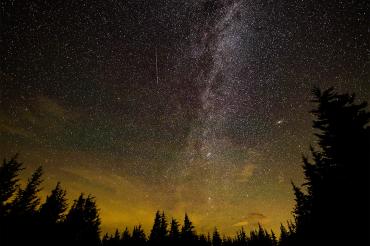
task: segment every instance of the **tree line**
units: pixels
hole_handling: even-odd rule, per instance
[[[8,160],[4,160],[0,168],[0,245],[92,245],[115,246],[173,245],[220,246],[255,246],[362,245],[369,245],[370,197],[370,113],[366,110],[367,102],[357,103],[354,95],[336,93],[332,88],[322,91],[315,88],[313,93],[315,108],[310,112],[314,115],[313,127],[317,141],[315,145],[310,147],[311,155],[303,157],[304,184],[300,186],[292,184],[295,197],[295,205],[293,210],[294,220],[288,222],[286,227],[281,224],[279,239],[273,231],[267,231],[262,225],[248,233],[241,227],[234,237],[224,236],[215,228],[212,233],[198,234],[188,215],[185,215],[182,225],[174,218],[168,219],[164,212],[157,211],[154,217],[154,222],[150,233],[146,235],[141,225],[135,226],[131,232],[127,227],[121,231],[117,229],[114,234],[101,236],[101,220],[94,196],[81,194],[74,200],[69,210],[66,198],[66,192],[58,182],[42,204],[38,194],[42,180],[42,167],[37,168],[28,180],[23,189],[20,184],[19,174],[24,168],[16,156]]]
[[[19,185],[19,173],[23,170],[22,163],[18,162],[16,156],[9,160],[4,160],[0,168],[0,241],[1,245],[72,245],[76,244],[87,245],[100,245],[100,226],[101,222],[94,198],[90,195],[86,196],[82,194],[75,200],[66,214],[67,208],[66,192],[61,186],[59,182],[47,197],[44,203],[40,204],[41,199],[38,195],[40,188],[42,173],[42,167],[37,168],[27,182],[24,189]]]

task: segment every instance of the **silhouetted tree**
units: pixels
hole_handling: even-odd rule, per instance
[[[296,228],[295,235],[298,245],[359,245],[369,240],[368,236],[369,224],[369,201],[370,187],[369,183],[370,171],[370,157],[369,153],[370,147],[370,132],[369,127],[370,113],[366,111],[366,103],[355,104],[355,95],[337,94],[331,88],[322,92],[318,89],[313,90],[314,98],[313,102],[318,106],[312,112],[315,117],[313,124],[318,142],[318,147],[311,147],[312,161],[305,157],[303,159],[303,166],[306,181],[303,186],[306,192],[293,185],[296,204],[294,211]],[[361,214],[360,217],[354,214]]]
[[[11,202],[10,206],[8,222],[8,234],[9,238],[12,238],[14,244],[17,245],[22,244],[25,242],[32,242],[36,241],[37,235],[37,217],[37,209],[40,202],[40,198],[38,196],[38,192],[41,190],[40,185],[42,181],[41,179],[42,173],[42,168],[38,167],[34,172],[27,182],[25,188],[18,187],[14,200]],[[17,234],[22,231],[22,237],[19,237]]]
[[[243,227],[242,226],[241,230],[238,231],[236,236],[236,240],[235,241],[238,246],[245,246],[247,245],[247,241],[248,239]]]
[[[206,236],[203,234],[202,233],[199,237],[198,241],[198,245],[201,246],[211,246],[212,244],[212,242],[210,238],[210,235]]]
[[[154,224],[153,222],[153,227],[149,236],[149,242],[152,244],[156,244],[159,240],[160,242],[160,236],[161,216],[159,211],[157,211],[155,215]]]
[[[160,228],[158,229],[160,229],[160,233],[161,239],[163,242],[167,241],[168,237],[168,224],[164,211],[162,211],[161,218]]]
[[[106,235],[105,233],[102,239],[102,245],[105,246],[109,246],[110,244],[110,238],[107,232]]]
[[[149,243],[152,245],[163,245],[167,239],[168,234],[168,230],[167,229],[168,225],[164,212],[162,212],[162,214],[158,211],[157,210],[155,217],[153,227],[150,234],[149,239]]]
[[[169,241],[171,245],[176,245],[178,244],[180,239],[180,235],[179,224],[176,219],[172,218],[170,226],[169,237]]]
[[[37,168],[28,181],[25,189],[19,188],[15,198],[11,206],[11,213],[15,216],[32,216],[36,214],[36,209],[40,202],[40,199],[37,194],[41,189],[39,187],[42,181],[41,179],[42,173],[42,167]]]
[[[130,245],[131,241],[131,235],[127,227],[126,227],[123,233],[122,232],[121,241],[121,245]]]
[[[215,228],[212,236],[212,245],[215,246],[221,246],[222,244],[222,240],[220,235],[218,231],[217,232],[217,228]]]
[[[67,235],[67,238],[69,243],[85,245],[100,245],[100,221],[99,212],[96,206],[94,198],[89,195],[86,199],[82,193],[78,199],[74,201],[74,203],[68,213],[65,220],[64,224]]]
[[[2,164],[0,167],[0,239],[2,245],[12,245],[15,243],[20,242],[20,237],[14,239],[15,231],[19,229],[18,227],[19,221],[18,217],[14,216],[14,213],[11,213],[12,209],[12,199],[15,195],[17,190],[19,190],[19,180],[18,176],[20,171],[23,170],[22,164],[16,160],[17,156],[16,155],[8,161],[4,159]]]
[[[275,234],[271,229],[271,241],[273,246],[277,246],[278,244],[278,242]]]
[[[8,213],[9,205],[9,200],[15,193],[18,187],[18,183],[19,181],[18,177],[19,173],[23,168],[22,167],[22,163],[21,163],[16,160],[17,156],[16,154],[15,156],[8,161],[4,158],[3,163],[0,167],[0,221],[2,221],[4,216]]]
[[[38,242],[44,245],[48,245],[52,244],[56,245],[60,242],[55,242],[55,238],[58,238],[62,236],[61,233],[62,228],[60,224],[64,217],[64,213],[67,209],[66,196],[66,191],[62,189],[60,183],[58,182],[55,188],[51,192],[51,193],[46,199],[45,203],[41,205],[41,207],[39,210],[38,221],[39,227],[43,234],[42,239]]]
[[[56,186],[51,192],[51,193],[46,199],[45,203],[41,205],[40,211],[39,212],[40,220],[44,223],[48,225],[49,224],[55,224],[60,221],[63,217],[63,213],[65,212],[67,207],[66,198],[66,191],[62,189],[60,183],[58,182]]]
[[[133,245],[135,245],[142,246],[146,244],[147,240],[146,241],[146,236],[144,230],[143,230],[141,225],[137,225],[139,226],[135,226],[133,230],[131,240]]]
[[[190,220],[187,214],[185,214],[184,221],[184,223],[181,230],[181,241],[185,244],[187,245],[195,242],[196,238],[196,234],[195,233],[193,224]]]
[[[228,236],[226,236],[224,235],[221,241],[222,242],[221,245],[224,246],[232,246],[234,245],[234,241],[232,237]]]
[[[121,238],[120,233],[118,229],[116,229],[115,233],[111,240],[110,239],[111,244],[109,245],[115,246],[119,246],[120,244]]]

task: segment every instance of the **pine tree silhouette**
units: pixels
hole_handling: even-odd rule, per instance
[[[278,244],[278,242],[275,234],[271,229],[271,245],[273,246],[277,246]]]
[[[168,223],[164,212],[163,210],[160,218],[161,219],[160,222],[161,222],[160,225],[160,233],[161,241],[165,244],[168,240]]]
[[[182,243],[186,244],[186,245],[194,243],[196,239],[196,233],[195,233],[193,224],[190,220],[187,214],[185,212],[184,223],[181,230],[181,239]]]
[[[45,202],[41,207],[39,211],[39,215],[41,220],[46,224],[55,224],[60,221],[63,217],[63,215],[67,208],[66,197],[66,191],[61,188],[60,182],[58,182],[56,186],[51,192],[51,194],[47,197]]]
[[[122,232],[121,240],[121,244],[119,245],[131,245],[131,235],[127,227],[126,227],[123,233]]]
[[[9,219],[8,221],[9,231],[8,237],[12,239],[15,245],[23,244],[27,242],[32,242],[36,241],[37,235],[36,236],[37,230],[37,208],[40,202],[40,198],[38,196],[38,192],[41,190],[40,185],[42,181],[41,179],[42,173],[42,168],[39,166],[28,180],[25,188],[18,187],[18,190],[15,195],[14,201],[10,204]],[[17,236],[17,234],[20,230],[23,234],[22,237]]]
[[[22,163],[20,163],[16,160],[17,156],[16,155],[8,161],[4,158],[3,163],[0,167],[0,221],[2,221],[9,211],[9,200],[15,193],[18,188],[19,178],[18,180],[19,172],[24,169],[22,167]]]
[[[155,215],[154,223],[149,238],[149,244],[152,245],[164,245],[168,244],[169,237],[168,233],[169,233],[168,229],[168,225],[165,214],[164,212],[160,213],[158,210]]]
[[[222,240],[220,235],[218,231],[217,232],[217,228],[215,228],[212,236],[212,245],[215,246],[221,246],[222,244]]]
[[[241,230],[238,231],[236,236],[235,243],[236,245],[241,246],[245,246],[247,245],[247,241],[248,239],[243,227],[242,226]]]
[[[201,246],[210,246],[212,245],[212,241],[211,243],[210,239],[206,238],[208,237],[203,234],[201,234],[200,236],[199,234],[198,245]]]
[[[111,245],[110,242],[110,238],[108,234],[107,232],[106,235],[105,233],[102,239],[102,244],[103,246],[107,246]]]
[[[19,174],[23,169],[22,164],[16,160],[17,156],[16,155],[8,161],[5,158],[0,168],[0,241],[2,245],[11,245],[21,240],[18,238],[17,240],[13,240],[15,233],[14,231],[17,229],[19,220],[12,211],[12,200],[11,198],[15,196],[17,190],[19,190],[19,177],[18,179]]]
[[[147,240],[146,237],[144,230],[143,230],[141,225],[137,225],[139,226],[135,226],[133,230],[131,240],[133,245],[141,246],[146,245]]]
[[[370,131],[369,127],[370,113],[366,111],[366,103],[355,104],[355,95],[338,94],[331,88],[322,92],[318,88],[313,89],[314,98],[313,102],[318,106],[312,112],[315,117],[313,124],[318,142],[318,147],[311,147],[312,161],[305,157],[303,159],[303,165],[306,182],[301,189],[293,184],[296,204],[294,211],[295,219],[295,236],[297,245],[317,245],[321,244],[332,245],[361,245],[365,241],[369,242],[368,234],[369,226],[369,194],[370,158],[369,154],[370,146]]]
[[[66,191],[62,189],[60,183],[58,182],[55,188],[51,191],[51,195],[47,196],[45,203],[40,206],[38,217],[38,226],[43,233],[43,238],[38,242],[43,245],[48,245],[53,244],[58,246],[59,242],[55,242],[55,238],[58,238],[62,236],[61,232],[62,228],[61,223],[64,218],[64,213],[67,208],[66,195]]]
[[[40,202],[40,199],[37,194],[42,188],[39,187],[42,181],[41,179],[42,173],[42,167],[38,167],[32,175],[28,181],[25,189],[19,188],[14,201],[12,203],[12,214],[19,216],[31,216],[36,214],[36,209]]]
[[[180,239],[180,235],[179,224],[176,219],[172,218],[170,225],[169,238],[170,245],[176,245],[178,244]]]
[[[89,195],[86,199],[82,193],[77,200],[75,200],[69,212],[68,213],[64,222],[64,226],[66,231],[66,236],[67,242],[75,244],[88,245],[100,245],[100,221],[99,212],[96,206],[94,198]]]

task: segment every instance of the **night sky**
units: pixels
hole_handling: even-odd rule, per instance
[[[291,212],[294,202],[291,181],[301,185],[303,181],[301,157],[313,142],[310,109],[311,90],[315,85],[324,88],[335,86],[339,92],[355,92],[360,100],[370,100],[370,5],[368,1],[312,1],[152,0],[30,1],[5,0],[0,3],[1,18],[0,123],[0,153],[2,158],[18,153],[26,168],[24,175],[25,179],[38,165],[43,165],[45,173],[42,194],[46,195],[59,180],[67,191],[70,202],[81,192],[94,194],[101,212],[103,231],[111,231],[117,227],[132,226],[141,223],[148,233],[153,221],[155,211],[159,209],[181,220],[186,211],[194,222],[198,232],[212,231],[215,225],[225,234],[233,233],[242,226],[248,230],[260,223],[269,229],[277,230],[280,224],[292,218]]]

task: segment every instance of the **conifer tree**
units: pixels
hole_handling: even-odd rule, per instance
[[[40,202],[40,199],[37,194],[42,188],[39,187],[42,181],[41,179],[42,173],[42,167],[38,167],[32,175],[30,179],[29,178],[25,189],[19,188],[14,201],[13,200],[11,211],[12,209],[13,216],[32,216],[36,214],[36,209]]]
[[[121,240],[121,244],[124,245],[129,245],[131,240],[131,235],[127,227],[126,227],[123,233],[122,232]]]
[[[238,245],[243,246],[246,246],[247,245],[247,241],[248,239],[243,227],[237,232],[236,239],[237,246]]]
[[[181,230],[181,240],[186,244],[194,242],[196,233],[195,235],[194,226],[192,222],[191,222],[187,214],[185,212],[184,223]]]
[[[370,113],[366,111],[366,103],[355,104],[355,95],[338,94],[331,88],[322,92],[317,88],[313,90],[314,98],[313,102],[318,106],[312,112],[315,118],[313,122],[318,145],[311,148],[312,162],[308,157],[303,158],[303,166],[306,181],[301,189],[293,185],[296,204],[294,211],[295,219],[295,237],[299,245],[315,245],[322,244],[341,245],[345,244],[352,245],[358,245],[369,239],[365,228],[369,228],[369,220],[364,218],[369,218],[369,195],[370,157],[369,153],[370,145],[370,130],[369,125]],[[353,216],[352,211],[363,214],[361,216]],[[342,225],[362,225],[348,227]],[[351,235],[364,235],[354,237]]]
[[[2,164],[0,167],[0,221],[4,219],[2,218],[8,213],[9,205],[9,200],[15,193],[18,187],[19,178],[18,177],[20,171],[23,170],[22,165],[22,163],[21,163],[16,160],[17,156],[16,154],[15,156],[8,161],[4,159]]]
[[[109,246],[110,244],[110,239],[108,233],[104,234],[104,235],[102,239],[102,245],[105,246]]]
[[[39,213],[40,218],[42,222],[48,225],[51,224],[55,224],[60,221],[63,217],[63,213],[65,212],[67,208],[66,197],[66,191],[61,188],[60,182],[58,182],[56,186],[51,192],[51,193],[46,199],[45,203],[41,205],[41,207]]]
[[[88,245],[100,245],[100,223],[101,225],[99,214],[94,198],[89,195],[86,199],[82,193],[78,199],[74,201],[74,203],[71,208],[67,215],[64,223],[66,228],[68,240],[72,243]]]
[[[176,219],[172,218],[170,226],[169,237],[170,244],[176,244],[178,243],[180,239],[180,235],[179,224]]]
[[[200,234],[202,235],[199,235],[198,244],[200,246],[210,246],[212,245],[212,241],[211,243],[210,239],[208,240],[207,236],[203,235],[205,234]]]
[[[221,246],[222,244],[222,240],[220,235],[217,229],[218,228],[215,228],[212,236],[212,245],[215,246]]]
[[[168,224],[164,211],[162,211],[162,213],[160,217],[160,236],[162,241],[165,241],[167,239],[168,235]]]
[[[137,225],[139,226],[135,226],[133,230],[131,240],[133,244],[134,245],[141,246],[145,245],[147,241],[146,240],[146,236],[144,230],[143,230],[141,225]]]

